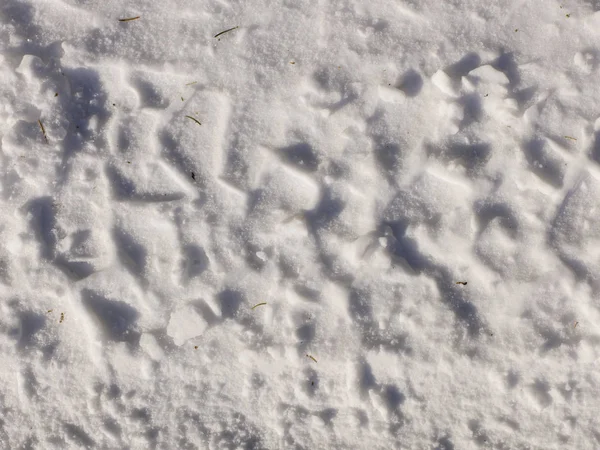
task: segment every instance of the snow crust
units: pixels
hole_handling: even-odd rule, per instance
[[[359,0],[1,0],[0,9],[0,448],[11,449],[592,449],[600,447],[600,327],[600,5],[599,1]]]

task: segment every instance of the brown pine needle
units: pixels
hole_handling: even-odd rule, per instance
[[[306,354],[306,358],[307,357],[311,359],[316,363],[317,363],[317,361],[312,355],[308,354]]]
[[[577,141],[577,139],[573,137],[569,136],[564,135],[566,136],[564,136],[565,139],[569,139],[572,140]]]
[[[187,115],[185,117],[190,119],[197,123],[198,125],[202,125],[198,120],[191,116]]]
[[[140,18],[142,16],[138,16],[134,17],[121,19],[118,20],[121,22],[127,22],[136,20]]]
[[[238,26],[236,26],[229,29],[223,31],[215,35],[214,38],[216,38],[224,34],[234,30],[240,27]]]
[[[468,283],[469,282],[459,281],[455,283],[458,284],[465,285],[465,287]]]
[[[251,308],[253,310],[258,307],[260,306],[267,305],[267,303],[266,302],[263,302],[259,303],[255,305]]]
[[[38,120],[38,123],[40,127],[44,138],[46,142],[47,144],[48,142],[48,141],[45,129],[41,121],[42,120]]]

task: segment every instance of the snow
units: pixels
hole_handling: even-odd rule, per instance
[[[594,1],[423,0],[419,1],[227,0],[1,0],[0,15],[0,449],[592,449],[600,446],[598,361],[600,356],[600,158],[600,2]]]

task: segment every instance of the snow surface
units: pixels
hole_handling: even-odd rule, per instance
[[[310,0],[0,0],[0,449],[600,449],[600,165],[600,2],[596,0]]]

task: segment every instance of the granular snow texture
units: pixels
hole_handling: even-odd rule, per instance
[[[600,448],[600,34],[599,0],[334,0],[0,0],[0,449],[413,449],[582,450]]]

